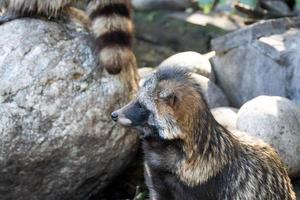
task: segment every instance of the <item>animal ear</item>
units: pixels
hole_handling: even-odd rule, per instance
[[[161,91],[158,96],[159,96],[159,98],[163,100],[169,104],[170,106],[174,106],[176,102],[176,100],[177,98],[175,93],[173,92],[165,91]]]

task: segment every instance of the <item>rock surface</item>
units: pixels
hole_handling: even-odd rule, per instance
[[[184,9],[191,5],[192,1],[193,0],[132,0],[132,4],[135,9],[142,10],[146,10],[161,9],[176,10],[180,9]]]
[[[237,129],[248,133],[254,136],[262,139],[273,146],[278,151],[288,168],[289,174],[292,176],[300,176],[300,107],[299,107],[288,99],[282,97],[260,96],[244,104],[238,112],[237,125]]]
[[[196,73],[208,78],[209,79],[214,82],[215,80],[214,73],[212,69],[211,65],[208,59],[204,56],[198,53],[190,51],[186,52],[184,52],[176,54],[168,58],[162,62],[159,66],[159,67],[170,66],[176,66],[188,69],[192,72]]]
[[[283,18],[275,20],[271,20],[258,23],[216,39],[212,40],[212,48],[216,51],[216,55],[212,60],[212,62],[218,84],[229,98],[231,104],[236,107],[240,107],[247,101],[260,95],[269,95],[286,97],[300,105],[300,70],[299,66],[300,60],[300,18]]]
[[[238,109],[230,107],[219,107],[211,109],[211,112],[216,120],[216,121],[222,125],[227,128],[236,129],[237,114],[238,110]]]
[[[202,93],[207,103],[209,108],[213,108],[217,107],[228,106],[229,104],[227,98],[219,87],[217,86],[211,81],[207,78],[198,74],[193,73],[192,76],[197,82],[200,86],[202,91]]]
[[[134,81],[135,71],[131,68],[122,71],[121,75],[113,76],[109,75],[104,71],[95,70],[96,66],[87,33],[79,27],[70,24],[50,22],[34,19],[23,19],[10,22],[0,26],[0,146],[0,199],[7,200],[13,199],[22,200],[88,199],[90,195],[100,190],[128,163],[135,152],[137,144],[137,136],[111,122],[110,117],[110,112],[128,102],[133,90],[130,85],[137,86]]]

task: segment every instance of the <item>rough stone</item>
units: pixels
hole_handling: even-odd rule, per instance
[[[167,66],[176,66],[174,65],[184,68],[186,68],[193,72],[201,75],[208,78],[209,79],[214,82],[215,80],[214,73],[211,66],[210,61],[204,56],[196,52],[188,51],[189,52],[184,52],[176,54],[170,57],[165,60],[159,65],[160,67]]]
[[[24,200],[88,199],[91,195],[104,187],[120,170],[124,168],[134,154],[137,146],[137,136],[113,123],[110,118],[110,112],[128,102],[136,85],[135,78],[136,72],[132,67],[122,71],[120,75],[112,76],[102,70],[96,70],[96,64],[89,40],[89,34],[81,28],[70,23],[66,24],[33,19],[21,19],[6,23],[0,26],[0,126],[0,199],[7,200],[11,199]]]
[[[237,125],[237,129],[244,131],[256,137],[260,138],[274,147],[279,153],[287,167],[290,175],[293,176],[300,176],[300,107],[291,101],[283,97],[267,96],[260,96],[244,104],[238,112]]]
[[[217,86],[211,81],[207,78],[198,74],[193,73],[192,76],[197,82],[200,86],[202,91],[201,91],[210,109],[211,108],[220,107],[229,105],[227,98],[219,87]]]
[[[218,84],[229,98],[231,104],[236,107],[239,107],[249,100],[260,95],[269,95],[286,97],[300,105],[300,70],[299,66],[300,58],[300,18],[283,18],[281,19],[271,20],[260,22],[216,39],[212,40],[212,48],[216,51],[216,55],[212,60],[212,62]]]
[[[216,121],[222,125],[227,128],[236,129],[237,114],[238,110],[238,109],[230,107],[219,107],[211,109],[211,112],[216,120]]]

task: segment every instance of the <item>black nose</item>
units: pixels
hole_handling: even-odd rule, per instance
[[[117,121],[118,119],[118,114],[115,112],[114,111],[111,115],[111,117],[113,121]]]

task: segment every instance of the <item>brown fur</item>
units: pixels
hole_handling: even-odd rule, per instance
[[[169,199],[180,200],[184,199],[193,200],[296,200],[295,194],[286,170],[279,156],[273,148],[259,139],[249,137],[243,133],[229,131],[216,122],[209,110],[207,105],[201,94],[201,89],[187,72],[179,68],[168,67],[160,69],[145,81],[136,98],[126,106],[116,111],[112,115],[113,119],[124,125],[133,127],[141,131],[143,139],[143,148],[145,156],[145,179],[150,192],[150,199],[169,200]]]
[[[79,10],[71,7],[73,4],[83,0],[0,0],[0,9],[5,9],[6,11],[5,15],[0,18],[0,24],[17,18],[24,17],[38,16],[40,15],[50,17],[56,17],[60,15],[62,11],[66,11],[72,19],[81,21],[85,26],[89,28],[94,35],[97,48],[96,48],[100,65],[106,69],[111,74],[119,74],[122,69],[128,67],[136,67],[136,62],[134,54],[132,52],[133,24],[131,18],[131,7],[130,0],[89,0],[87,5],[86,14]]]

